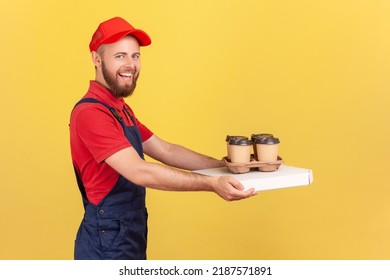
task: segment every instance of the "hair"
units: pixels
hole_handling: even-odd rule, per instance
[[[101,60],[103,56],[105,51],[105,46],[103,43],[102,46],[101,44],[95,52],[101,57]],[[95,67],[95,71],[97,71],[97,68],[95,64],[94,69]]]
[[[105,44],[101,44],[103,45],[100,45],[96,51],[98,54],[98,55],[103,56],[104,53],[106,48],[105,49]]]

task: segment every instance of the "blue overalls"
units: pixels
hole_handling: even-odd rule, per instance
[[[146,259],[147,236],[147,210],[145,206],[145,188],[135,184],[120,175],[118,180],[113,188],[105,198],[96,206],[88,202],[83,184],[76,171],[76,176],[79,188],[82,195],[85,212],[84,217],[76,236],[74,256],[75,259],[88,259],[96,260],[101,259],[132,260],[142,260]],[[101,104],[110,110],[123,127],[125,135],[131,144],[136,150],[141,158],[144,158],[143,153],[141,136],[135,122],[130,113],[126,111],[133,122],[134,126],[126,126],[124,121],[115,108],[111,107],[104,103],[92,98],[86,98],[79,101],[75,106],[85,102]]]

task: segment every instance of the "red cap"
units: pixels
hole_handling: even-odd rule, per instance
[[[135,37],[138,41],[141,46],[147,46],[151,44],[151,40],[149,36],[143,31],[135,28],[122,18],[118,17],[115,17],[101,23],[93,35],[91,41],[89,45],[90,51],[96,51],[100,45],[104,44],[108,44],[116,42],[122,38],[127,35],[131,35]]]

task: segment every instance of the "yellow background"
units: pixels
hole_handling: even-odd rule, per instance
[[[229,1],[222,0],[96,1],[1,0],[0,15],[0,57],[1,131],[0,182],[1,186],[0,221],[0,259],[72,259],[74,238],[83,214],[81,200],[72,169],[69,149],[68,120],[73,105],[86,92],[89,80],[95,78],[87,44],[99,22],[114,16],[121,16],[148,32],[153,41],[152,46],[142,49],[143,69],[135,95],[127,100],[141,120],[162,138],[219,158],[225,155],[225,135],[232,134],[272,133],[281,139],[280,154],[288,165],[313,169],[314,181],[311,186],[265,191],[250,200],[228,203],[211,193],[181,193],[149,191],[147,201],[150,215],[148,255],[150,259],[390,259],[390,173],[388,169],[390,127],[389,123],[390,91],[390,0],[283,0],[279,1],[259,0]]]

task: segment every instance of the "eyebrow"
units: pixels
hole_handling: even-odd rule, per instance
[[[126,55],[129,53],[123,52],[118,52],[113,54],[115,55],[113,56],[120,55]]]
[[[115,53],[114,56],[119,55],[128,55],[128,53],[126,52],[117,52],[119,53]],[[140,52],[134,52],[136,53],[132,53],[131,55],[140,55]]]

